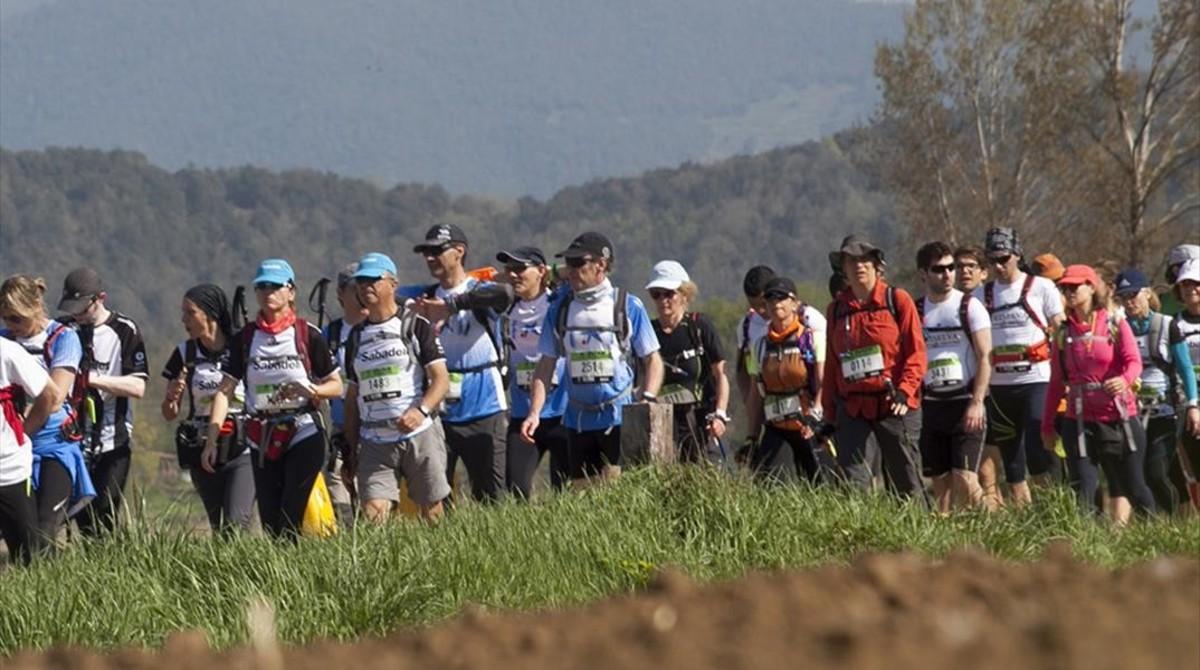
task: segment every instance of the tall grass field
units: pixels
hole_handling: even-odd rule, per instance
[[[326,540],[305,539],[296,546],[250,535],[222,541],[198,536],[182,528],[164,529],[160,519],[140,518],[106,541],[74,543],[56,558],[0,573],[0,657],[22,649],[68,644],[102,648],[160,644],[173,630],[201,628],[214,646],[229,646],[246,640],[245,603],[260,595],[275,605],[280,638],[294,644],[321,638],[347,639],[438,621],[473,603],[491,608],[524,609],[569,605],[640,588],[660,566],[674,565],[700,581],[734,577],[748,570],[801,567],[847,560],[861,552],[912,550],[936,556],[971,545],[1004,559],[1036,560],[1052,540],[1068,541],[1079,558],[1113,568],[1164,554],[1200,556],[1200,519],[1147,520],[1120,531],[1078,512],[1069,490],[1044,490],[1034,506],[995,514],[961,513],[944,519],[884,495],[866,495],[836,490],[760,485],[692,467],[634,471],[613,485],[580,493],[551,496],[534,504],[464,505],[437,527],[402,521],[380,528],[360,527]]]

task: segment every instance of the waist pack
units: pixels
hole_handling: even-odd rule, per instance
[[[205,428],[206,424],[186,421],[179,424],[175,433],[175,446],[180,469],[193,469],[200,467],[200,457],[204,446]],[[219,466],[239,456],[246,448],[240,437],[241,432],[240,418],[228,417],[219,431],[217,450]]]
[[[296,415],[284,415],[279,417],[259,418],[246,419],[245,426],[246,442],[258,448],[260,461],[275,461],[282,457],[296,432]]]

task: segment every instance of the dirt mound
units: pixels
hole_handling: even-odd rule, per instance
[[[278,667],[293,670],[343,668],[521,668],[526,670],[574,668],[710,668],[759,670],[772,667],[843,668],[1101,668],[1200,667],[1200,561],[1164,558],[1116,573],[1074,562],[1061,547],[1036,564],[1010,564],[967,552],[936,562],[905,554],[865,557],[848,567],[831,567],[797,573],[755,574],[739,581],[704,587],[675,572],[662,573],[644,593],[601,602],[578,610],[515,614],[488,613],[476,608],[441,626],[348,644],[323,643],[273,654],[246,649],[208,653],[201,633],[180,633],[158,654],[133,650],[104,656],[72,649],[12,658],[14,668],[147,669],[186,670],[215,667],[231,670]]]

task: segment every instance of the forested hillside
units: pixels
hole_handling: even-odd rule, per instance
[[[864,231],[886,246],[896,241],[889,199],[851,163],[856,146],[847,137],[708,164],[651,171],[639,177],[598,181],[562,190],[546,202],[527,197],[515,202],[451,195],[438,186],[403,184],[384,190],[364,181],[310,171],[271,172],[255,168],[165,171],[136,153],[54,149],[42,152],[0,151],[0,266],[4,274],[27,271],[47,277],[55,291],[70,268],[86,263],[95,266],[107,280],[114,305],[141,320],[157,351],[179,335],[178,306],[183,290],[199,281],[214,281],[226,286],[248,282],[259,259],[283,255],[296,266],[302,291],[367,250],[382,250],[395,256],[405,280],[424,280],[424,265],[410,248],[436,222],[456,222],[469,233],[474,264],[489,264],[500,246],[534,242],[550,252],[559,250],[578,232],[591,228],[606,232],[616,244],[616,280],[640,288],[653,262],[667,257],[679,260],[691,270],[704,296],[738,297],[742,272],[750,265],[765,261],[798,278],[824,282],[828,274],[827,253],[847,231]]]

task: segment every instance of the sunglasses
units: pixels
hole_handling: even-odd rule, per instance
[[[928,268],[928,272],[932,274],[941,274],[953,272],[956,266],[953,262],[948,264],[943,264],[933,265]]]
[[[384,277],[355,277],[354,280],[357,286],[365,286],[374,284],[386,278]]]
[[[284,288],[283,284],[268,282],[264,282],[253,285],[256,291],[269,292],[274,292]]]
[[[961,271],[976,271],[980,269],[980,264],[973,262],[962,262],[956,264],[957,269]]]
[[[427,258],[435,258],[445,253],[449,250],[453,248],[453,245],[444,245],[440,247],[425,247],[421,248],[420,253]]]
[[[565,259],[566,266],[573,268],[581,268],[593,260],[589,257],[569,257]]]
[[[514,274],[520,274],[534,265],[521,263],[509,263],[504,266],[507,273]]]
[[[1066,294],[1072,294],[1076,292],[1083,284],[1070,284],[1068,285],[1059,285],[1059,289],[1061,293]]]
[[[776,301],[776,302],[789,299],[793,297],[790,293],[780,293],[773,292],[764,294],[764,298],[769,301]]]
[[[1012,254],[1005,254],[1007,255],[993,257],[989,257],[988,260],[992,265],[1001,266],[1007,264],[1012,257]]]
[[[676,290],[660,289],[650,289],[649,292],[650,297],[654,300],[669,299],[674,298],[676,294]]]

